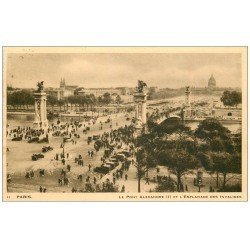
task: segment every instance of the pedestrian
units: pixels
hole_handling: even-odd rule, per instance
[[[34,177],[34,172],[35,171],[31,170],[30,175],[31,179],[32,178]]]
[[[196,186],[196,178],[194,178],[193,183],[194,186]]]
[[[125,192],[125,186],[123,184],[121,191],[121,192]]]
[[[89,167],[88,165],[89,168],[89,172],[91,169],[91,164],[89,164]]]
[[[125,180],[127,180],[128,176],[129,175],[125,174]]]
[[[71,167],[70,165],[67,165],[67,169],[70,173]]]
[[[146,177],[146,183],[144,183],[149,185],[150,184],[149,181],[149,177]]]

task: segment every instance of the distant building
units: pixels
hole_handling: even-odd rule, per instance
[[[208,87],[209,89],[213,89],[216,88],[216,81],[213,75],[214,74],[212,74],[208,81]]]
[[[66,85],[65,80],[63,77],[60,82],[60,84],[59,88],[47,88],[45,91],[47,94],[53,96],[57,98],[57,100],[62,100],[68,97],[69,96],[74,95],[75,90],[79,87],[76,85]]]
[[[81,90],[77,91],[77,94],[80,95],[88,95],[92,94],[96,97],[102,96],[102,95],[106,93],[110,93],[112,95],[114,94],[121,95],[121,91],[120,89],[112,88],[84,88]]]
[[[117,87],[116,89],[120,91],[120,95],[126,95],[131,94],[131,89],[128,87]]]
[[[66,79],[62,78],[60,84],[60,88],[59,88],[62,92],[63,90],[63,96],[64,98],[69,96],[74,95],[74,91],[79,87],[76,85],[66,85],[65,80]]]
[[[57,89],[53,88],[47,88],[45,91],[47,95],[53,96],[54,97],[58,100],[60,100],[64,99],[64,91],[58,88]]]

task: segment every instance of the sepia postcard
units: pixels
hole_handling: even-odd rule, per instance
[[[3,161],[2,165],[3,179],[3,201],[247,201],[247,47],[3,47]]]

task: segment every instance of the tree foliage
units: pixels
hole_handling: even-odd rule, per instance
[[[211,140],[216,138],[225,139],[229,139],[230,137],[230,131],[225,127],[217,120],[213,118],[208,118],[210,119],[206,119],[201,122],[200,123],[195,131],[195,136],[202,139]]]
[[[221,99],[221,100],[225,106],[236,106],[242,102],[242,96],[241,92],[235,91],[224,91],[222,96]]]
[[[172,174],[176,175],[177,179],[177,187],[178,191],[181,191],[181,183],[182,185],[181,177],[199,166],[200,166],[200,164],[196,157],[193,155],[184,150],[180,150],[176,151],[177,150],[165,150],[161,152],[160,153],[159,157],[161,165],[167,166],[169,170]]]
[[[34,97],[32,92],[28,90],[19,90],[21,91],[17,91],[10,93],[8,93],[7,98],[7,104],[10,105],[14,105],[12,106],[19,105],[33,105],[34,103]]]

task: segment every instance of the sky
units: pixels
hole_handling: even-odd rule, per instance
[[[87,88],[104,87],[119,87],[123,86],[132,87],[136,86],[138,80],[143,80],[149,86],[155,86],[161,88],[176,88],[183,87],[187,85],[198,87],[205,87],[212,73],[215,77],[218,87],[240,87],[242,78],[241,65],[241,54],[237,53],[97,53],[9,53],[7,56],[7,71],[6,82],[14,87],[23,88],[35,88],[38,81],[44,81],[45,87],[59,87],[61,78],[65,78],[66,85],[76,85]]]

